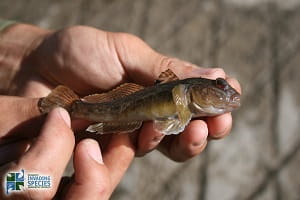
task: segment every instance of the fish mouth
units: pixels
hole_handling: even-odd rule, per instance
[[[211,116],[219,114],[224,113],[225,109],[223,108],[219,108],[211,105],[207,106],[203,106],[196,104],[198,103],[193,102],[192,105],[197,114],[195,115],[200,116],[207,116],[207,115]]]
[[[233,95],[230,99],[229,107],[230,105],[232,108],[236,108],[240,107],[241,103],[240,101],[241,101],[240,95],[239,94]]]

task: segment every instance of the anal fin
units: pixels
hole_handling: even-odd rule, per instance
[[[141,127],[142,123],[141,121],[135,121],[133,122],[102,122],[90,125],[86,130],[86,131],[99,134],[120,133],[124,133],[133,132],[133,131],[138,129]]]

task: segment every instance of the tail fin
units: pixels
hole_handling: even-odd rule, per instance
[[[62,107],[69,111],[72,104],[75,100],[79,100],[79,98],[70,88],[60,85],[62,86],[57,86],[48,96],[40,99],[38,105],[41,112],[42,113],[46,113],[50,112],[53,108],[58,107]]]

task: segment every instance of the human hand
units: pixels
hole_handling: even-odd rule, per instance
[[[20,192],[12,191],[8,197],[5,193],[5,186],[1,185],[0,190],[0,198],[3,199],[7,198],[12,199],[51,199],[55,196],[61,199],[108,199],[114,189],[125,172],[134,156],[134,151],[130,141],[127,135],[116,135],[105,153],[101,155],[100,149],[98,144],[95,140],[89,139],[82,140],[75,148],[74,158],[73,159],[75,172],[74,177],[67,182],[65,181],[60,183],[64,170],[72,154],[75,144],[75,140],[73,132],[70,128],[70,119],[68,114],[63,108],[57,108],[49,113],[39,135],[33,143],[29,143],[25,140],[12,142],[4,145],[0,145],[0,155],[1,161],[4,153],[7,153],[9,148],[12,152],[14,148],[23,146],[28,150],[18,160],[10,163],[1,168],[0,173],[1,177],[5,178],[5,173],[19,171],[24,168],[25,173],[36,173],[49,176],[51,177],[51,187],[48,189],[26,189]],[[0,184],[4,184],[2,181]]]
[[[228,78],[223,70],[218,68],[213,69],[205,68],[200,68],[187,62],[165,56],[158,53],[152,49],[140,39],[130,34],[105,32],[97,29],[88,27],[76,26],[56,32],[40,31],[36,40],[33,40],[30,50],[27,51],[27,56],[22,63],[21,72],[16,80],[21,80],[17,82],[19,95],[30,97],[37,97],[46,96],[56,85],[61,84],[66,85],[82,95],[109,90],[124,82],[134,82],[143,85],[151,85],[161,72],[169,68],[180,78],[197,77],[215,78],[220,77],[226,78],[229,83],[240,92],[240,88],[238,82],[234,79]],[[139,132],[136,144],[137,146],[137,154],[142,155],[158,146],[159,150],[172,159],[178,161],[183,161],[200,153],[205,147],[207,143],[207,138],[222,138],[230,132],[232,121],[231,113],[228,113],[220,116],[194,120],[188,125],[183,133],[175,136],[169,136],[165,137],[160,133],[153,130],[152,123],[145,123]],[[32,27],[27,27],[29,33]]]

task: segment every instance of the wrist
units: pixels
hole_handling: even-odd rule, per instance
[[[2,75],[0,82],[2,86],[0,88],[0,92],[8,89],[9,85],[15,74],[19,70],[23,60],[29,53],[37,47],[40,43],[50,32],[50,31],[43,29],[39,28],[35,26],[24,24],[13,24],[0,32],[0,72]]]

